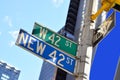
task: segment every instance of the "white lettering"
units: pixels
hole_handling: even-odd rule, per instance
[[[58,42],[62,39],[58,36],[56,36],[58,39],[55,43],[56,46],[59,47]]]
[[[35,40],[36,42],[36,39],[32,37],[31,36],[28,42],[28,46],[27,47],[31,50],[33,51],[34,50],[31,46],[32,43],[33,45]]]
[[[52,34],[49,38],[50,41],[51,39],[51,42],[53,45],[54,41],[55,34]]]
[[[68,41],[67,40],[65,45],[67,46],[72,47],[72,43]]]
[[[37,53],[41,52],[40,53],[40,55],[43,55],[43,53],[46,47],[47,46],[42,44],[44,43],[39,43],[39,41],[37,41]]]
[[[25,36],[25,35],[26,34],[22,33],[18,35],[20,36],[19,41],[18,43],[21,43],[22,40],[25,47],[28,39],[28,35]]]
[[[67,59],[66,63],[72,65],[73,60],[68,57],[67,58]]]
[[[41,26],[40,28],[40,35],[39,33],[40,38],[45,39],[47,32],[48,31],[44,29],[43,30]]]
[[[53,59],[53,62],[55,62],[56,58],[56,50],[53,51],[53,52],[48,55]]]
[[[59,56],[63,57],[62,58],[58,60],[58,65],[62,66],[63,68],[64,65],[60,63],[65,60],[65,56],[63,54],[59,54]]]

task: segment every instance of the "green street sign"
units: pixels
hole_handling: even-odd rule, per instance
[[[44,27],[41,25],[37,23],[35,23],[34,26],[32,33],[34,35],[39,38],[52,45],[65,52],[73,56],[76,56],[77,47],[77,43],[74,42],[66,38],[51,30],[45,27]]]

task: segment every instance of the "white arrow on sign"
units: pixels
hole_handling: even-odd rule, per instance
[[[112,30],[115,25],[115,12],[113,12],[109,18],[105,21],[94,31],[93,42],[93,46],[97,46],[95,45],[98,44],[108,33]]]

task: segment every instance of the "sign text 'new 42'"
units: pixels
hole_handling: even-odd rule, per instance
[[[71,73],[72,74],[74,73],[75,69],[76,62],[75,58],[72,57],[67,55],[63,52],[62,52],[59,50],[48,44],[32,35],[21,29],[19,33],[19,35],[17,39],[16,44],[17,45],[31,52],[39,57],[43,58],[46,62],[47,61],[52,64],[66,71],[67,72]]]

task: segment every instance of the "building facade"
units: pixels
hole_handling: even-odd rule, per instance
[[[1,61],[0,62],[0,80],[18,80],[20,74],[20,70],[17,70],[13,67],[12,67],[6,63]]]
[[[49,63],[45,61],[44,61],[42,66],[41,73],[40,72],[39,80],[54,80],[55,78],[56,73],[57,69],[56,67]]]

